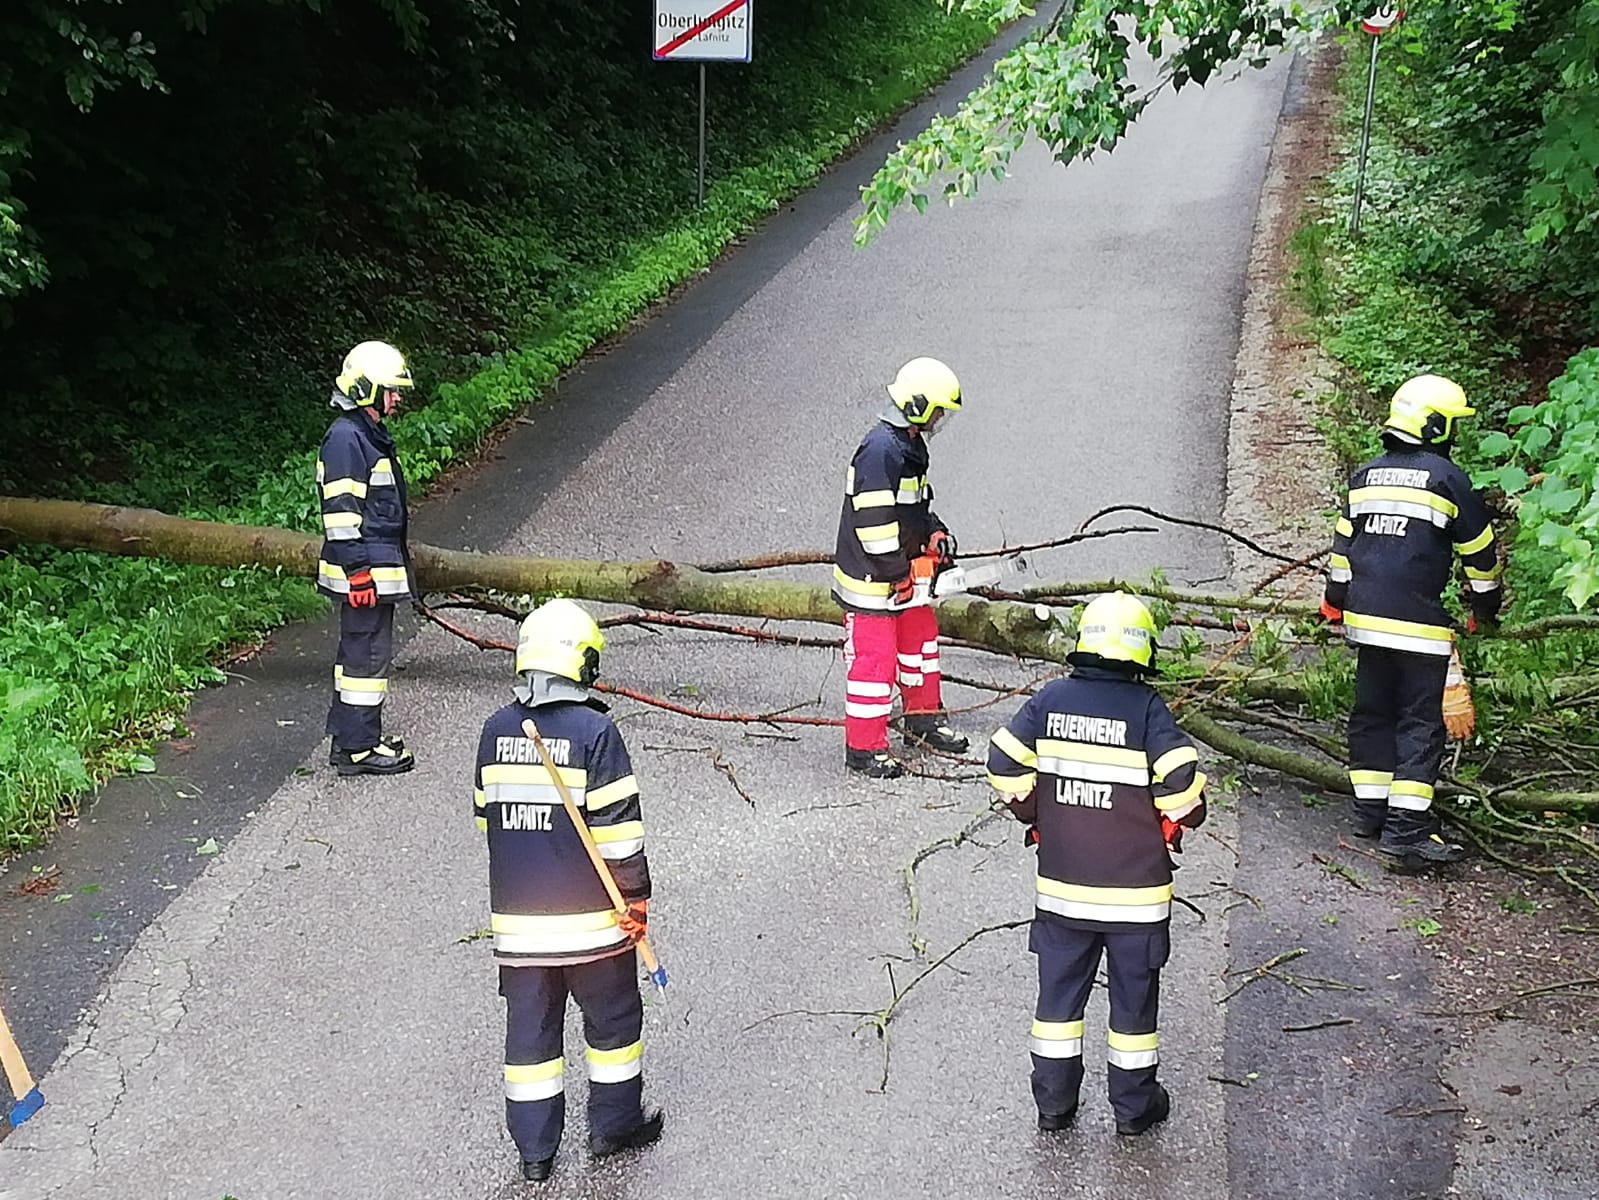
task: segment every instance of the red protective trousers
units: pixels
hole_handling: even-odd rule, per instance
[[[889,614],[846,613],[844,655],[847,672],[845,732],[848,749],[882,750],[888,747],[887,731],[896,680],[902,693],[904,714],[931,713],[942,711],[937,621],[932,607],[920,606]]]

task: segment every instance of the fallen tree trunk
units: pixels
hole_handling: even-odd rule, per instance
[[[516,594],[560,594],[591,601],[628,604],[664,612],[704,613],[840,624],[843,617],[826,586],[740,575],[713,575],[690,566],[658,560],[625,562],[528,558],[463,552],[413,542],[410,549],[420,588],[430,592],[475,587]],[[0,497],[0,529],[19,541],[220,567],[255,566],[314,578],[320,539],[281,529],[190,520],[152,510],[60,501]],[[1032,605],[966,597],[939,603],[940,625],[949,636],[978,643],[996,652],[1061,662],[1069,644],[1053,618],[1041,620]]]

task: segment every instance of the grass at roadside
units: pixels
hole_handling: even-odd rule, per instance
[[[777,104],[796,119],[766,121],[762,144],[750,145],[714,179],[703,211],[646,200],[659,181],[642,175],[606,178],[607,201],[585,224],[590,258],[558,263],[538,281],[538,296],[507,295],[503,305],[521,314],[516,325],[494,334],[502,349],[410,341],[406,347],[436,369],[429,403],[396,423],[407,473],[419,487],[474,450],[494,425],[537,396],[599,339],[619,330],[638,311],[709,265],[732,239],[808,183],[864,133],[916,97],[987,42],[991,31],[975,21],[948,18],[925,0],[894,0],[844,34],[823,36],[743,98],[746,105]],[[223,571],[25,548],[0,561],[0,852],[30,846],[93,780],[114,772],[146,768],[141,744],[173,728],[190,690],[217,676],[209,657],[284,620],[314,614],[322,606],[307,583],[252,570]],[[327,380],[290,373],[273,377],[296,395],[269,397],[262,411],[212,411],[196,422],[193,410],[150,414],[139,467],[105,487],[89,477],[43,490],[82,497],[165,505],[187,513],[312,530],[315,526],[311,471]],[[528,227],[512,213],[483,210],[447,224],[456,236],[434,266],[455,296],[483,286],[534,286],[532,278],[500,269],[527,247]],[[236,499],[238,455],[226,447],[304,446],[262,473],[252,491]],[[291,413],[296,437],[284,444],[272,406]],[[631,187],[654,215],[641,224],[627,197]],[[495,146],[486,141],[464,150],[490,156]],[[264,425],[260,439],[248,438],[250,421]]]

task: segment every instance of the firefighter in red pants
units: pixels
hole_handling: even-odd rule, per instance
[[[855,452],[847,474],[835,556],[833,595],[845,612],[846,701],[846,768],[875,779],[902,776],[904,767],[889,751],[887,733],[896,680],[903,697],[905,741],[945,752],[964,753],[969,742],[945,724],[941,700],[937,620],[931,606],[930,581],[913,579],[913,561],[925,555],[950,556],[948,528],[931,512],[927,442],[940,423],[962,406],[960,385],[953,371],[939,360],[923,357],[906,362],[888,389],[892,404]]]

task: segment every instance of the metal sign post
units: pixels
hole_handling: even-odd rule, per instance
[[[699,134],[698,205],[704,206],[706,182],[707,77],[705,63],[712,61],[749,63],[752,57],[752,0],[654,0],[653,56],[654,61],[695,61],[699,62]]]
[[[1404,18],[1404,10],[1384,3],[1362,21],[1362,30],[1371,36],[1371,47],[1366,98],[1357,172],[1357,178],[1350,227],[1351,235],[1360,234],[1360,221],[1374,101],[1379,46],[1382,35]]]

